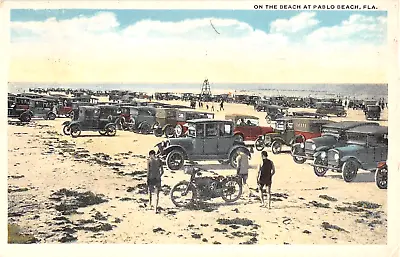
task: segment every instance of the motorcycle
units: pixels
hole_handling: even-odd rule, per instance
[[[388,181],[388,167],[386,162],[380,162],[378,165],[378,166],[375,173],[375,182],[378,188],[381,189],[387,189]]]
[[[190,175],[189,181],[181,181],[172,188],[170,192],[170,197],[175,206],[180,207],[186,207],[192,205],[196,199],[204,201],[220,197],[226,202],[234,202],[238,200],[242,193],[242,184],[240,180],[237,176],[229,176],[225,177],[217,174],[215,172],[203,170],[211,173],[217,176],[206,176],[200,177],[202,174],[199,168],[189,166],[184,169],[185,173]]]

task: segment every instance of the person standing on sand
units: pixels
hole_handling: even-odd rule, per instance
[[[220,111],[223,110],[224,110],[224,100],[221,100],[220,107]]]
[[[212,102],[211,107],[211,111],[214,112],[215,111],[214,108],[214,102]]]
[[[251,195],[251,191],[247,183],[248,174],[249,164],[249,156],[242,151],[239,151],[239,153],[236,160],[237,162],[237,175],[238,175],[243,186],[246,186],[249,193],[249,198]]]
[[[161,188],[161,177],[164,173],[161,160],[155,156],[155,152],[156,151],[152,150],[149,153],[149,158],[147,164],[147,184],[148,188],[149,202],[150,208],[152,208],[152,194],[155,190],[156,195],[155,212],[156,214],[157,212],[158,205],[159,199],[159,195]]]
[[[259,170],[257,178],[257,182],[261,200],[262,204],[261,207],[266,207],[265,204],[264,200],[263,191],[264,186],[268,187],[267,188],[267,195],[269,203],[268,202],[268,207],[270,210],[271,200],[271,195],[272,177],[275,173],[275,168],[274,163],[270,160],[268,159],[268,155],[266,151],[262,151],[261,154],[262,158],[262,162],[259,167]]]

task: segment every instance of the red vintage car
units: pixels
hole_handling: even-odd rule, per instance
[[[182,110],[177,110],[176,115],[177,123],[175,127],[175,137],[180,137],[185,135],[187,131],[188,127],[184,125],[186,124],[188,120],[199,119],[213,119],[214,117],[214,113],[202,112],[200,112],[192,110],[184,110],[180,109]]]
[[[232,120],[235,125],[234,130],[234,134],[237,141],[253,141],[257,139],[261,135],[262,135],[274,132],[273,127],[259,126],[259,118],[255,116],[248,115],[242,114],[232,114],[230,115],[226,115],[225,118],[227,120]]]

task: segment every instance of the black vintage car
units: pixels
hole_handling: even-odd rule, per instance
[[[372,119],[374,120],[378,120],[380,119],[381,111],[381,107],[377,105],[367,105],[364,112],[365,114],[365,118],[368,120]]]
[[[374,122],[352,121],[344,121],[340,122],[335,122],[326,124],[322,126],[321,136],[315,138],[307,139],[305,143],[297,143],[292,146],[292,156],[294,161],[299,164],[303,163],[307,160],[314,160],[314,158],[319,158],[319,154],[320,155],[333,147],[345,144],[346,140],[346,131],[353,128],[361,126],[371,125],[375,126],[379,126],[379,123]],[[318,168],[314,170],[317,175],[319,174],[322,176],[327,172]]]
[[[330,115],[328,114],[335,115],[338,117],[346,117],[347,115],[347,113],[343,106],[336,103],[330,102],[320,102],[316,103],[317,110],[316,111],[317,114]]]
[[[72,121],[67,125],[66,129],[72,137],[79,137],[82,131],[96,131],[103,135],[116,136],[116,126],[112,116],[109,111],[97,106],[79,106],[79,113],[77,119]]]

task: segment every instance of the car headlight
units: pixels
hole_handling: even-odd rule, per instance
[[[306,147],[305,146],[304,143],[301,143],[300,146],[302,148]]]
[[[322,152],[321,154],[321,158],[324,159],[326,158],[326,152]]]
[[[336,153],[334,156],[334,158],[337,162],[339,159],[339,154]]]
[[[312,150],[315,150],[316,149],[316,145],[314,144],[311,146]]]

